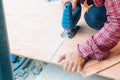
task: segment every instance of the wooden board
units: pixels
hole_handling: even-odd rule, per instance
[[[98,75],[99,75],[111,78],[116,80],[120,80],[120,63],[117,64],[109,68],[104,70],[104,71],[99,72]]]
[[[63,31],[61,25],[61,15],[60,4],[42,2],[38,0],[3,0],[5,12],[6,21],[8,33],[9,40],[10,46],[10,52],[13,54],[21,56],[28,57],[34,59],[45,61],[49,61],[54,54],[56,50],[59,46],[63,40],[60,36],[60,35],[62,32]]]

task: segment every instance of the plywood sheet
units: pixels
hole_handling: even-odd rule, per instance
[[[17,55],[31,58],[45,61],[49,61],[52,56],[61,43],[63,39],[60,36],[61,32],[63,31],[61,25],[61,9],[60,4],[52,3],[48,3],[42,2],[38,0],[3,0],[5,12],[5,16],[6,20],[8,34],[10,47],[10,52]]]

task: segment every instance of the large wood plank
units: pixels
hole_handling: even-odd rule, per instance
[[[17,55],[31,58],[45,61],[49,61],[61,43],[63,39],[60,37],[61,31],[62,33],[61,20],[61,9],[60,4],[52,3],[48,3],[42,2],[38,0],[3,0],[5,12],[6,21],[8,33],[9,40],[10,46],[10,52]]]

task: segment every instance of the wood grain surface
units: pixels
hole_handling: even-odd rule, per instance
[[[8,33],[9,40],[10,46],[10,50],[12,54],[17,54],[15,55],[23,56],[31,58],[45,61],[49,61],[52,56],[63,40],[60,36],[61,32],[63,31],[61,25],[61,17],[57,17],[62,15],[61,14],[60,4],[50,3],[40,2],[42,1],[36,0],[4,0],[4,5],[6,21]]]

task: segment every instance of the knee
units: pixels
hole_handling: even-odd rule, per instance
[[[106,21],[107,20],[105,7],[97,7],[93,5],[89,10],[89,11],[85,13],[84,17],[86,21],[86,22],[90,27],[98,30],[101,29]]]
[[[97,20],[100,20],[100,17],[96,15],[94,15],[88,16],[88,13],[85,13],[84,17],[86,22],[89,26],[90,27],[97,30],[101,29],[103,25],[100,24],[100,21]]]

